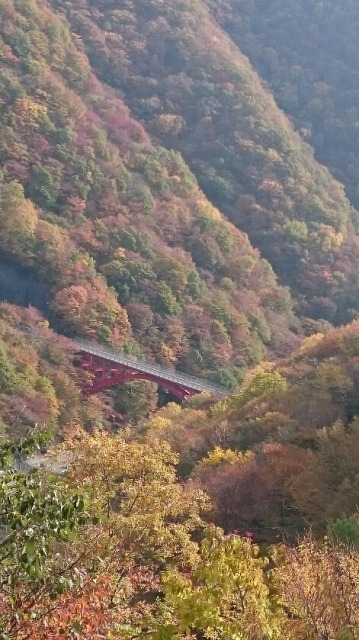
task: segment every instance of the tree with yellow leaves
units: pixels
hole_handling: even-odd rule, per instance
[[[286,548],[278,569],[275,573],[275,580],[282,604],[288,613],[287,624],[288,633],[293,633],[294,638],[313,640],[358,640],[359,636],[359,551],[358,547],[336,543],[328,539],[323,542],[318,541],[310,534],[295,548]]]
[[[100,513],[108,534],[107,542],[113,550],[117,563],[130,560],[156,565],[174,561],[192,564],[197,552],[197,545],[191,538],[191,533],[202,525],[201,514],[208,508],[208,500],[202,492],[192,484],[183,485],[177,482],[175,466],[179,457],[172,452],[168,444],[154,440],[150,443],[129,442],[120,436],[113,437],[103,431],[98,431],[91,435],[80,431],[76,439],[66,442],[61,448],[61,453],[69,459],[66,481],[70,486],[78,487],[89,495],[94,512]]]
[[[268,572],[268,559],[259,558],[259,549],[248,541],[236,536],[224,536],[220,530],[210,526],[201,544],[198,565],[191,574],[170,568],[163,575],[162,580],[163,598],[155,619],[147,620],[148,630],[138,634],[138,638],[149,638],[153,640],[204,639],[221,640],[289,640],[292,636],[284,633],[284,617],[270,588],[271,578]]]

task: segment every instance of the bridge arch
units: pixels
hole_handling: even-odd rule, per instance
[[[83,387],[84,394],[91,395],[99,393],[119,384],[139,379],[154,382],[164,389],[170,392],[182,401],[202,392],[207,392],[219,398],[228,395],[228,391],[207,381],[154,365],[131,358],[124,354],[120,354],[103,347],[82,341],[76,339],[75,343],[79,348],[75,355],[75,362],[82,370],[92,374],[92,381]]]

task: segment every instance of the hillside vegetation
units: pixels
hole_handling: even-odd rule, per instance
[[[330,328],[326,320],[338,322],[355,316],[359,298],[357,238],[351,223],[353,214],[340,184],[314,160],[311,148],[296,134],[244,56],[215,22],[231,15],[230,7],[196,2],[162,3],[158,0],[95,4],[87,0],[74,7],[60,0],[0,0],[0,150],[1,292],[7,299],[16,288],[12,301],[28,304],[31,295],[57,331],[70,337],[78,335],[106,342],[127,352],[214,379],[234,390],[243,379],[248,368],[268,358],[288,356],[303,335]],[[114,395],[115,408],[135,422],[155,410],[157,390],[142,383],[133,386],[131,400],[121,388]],[[4,352],[15,374],[24,365],[12,349],[10,321],[4,319]],[[40,383],[29,375],[29,386],[9,383],[3,392],[11,396],[32,394]],[[25,345],[26,336],[18,326],[23,312],[5,305],[6,313],[14,314],[16,341]],[[37,422],[51,423],[58,432],[66,422],[55,409]],[[18,413],[4,408],[4,430],[12,433]],[[34,352],[30,359],[36,375],[42,375],[41,354]],[[42,321],[32,308],[28,315],[29,333]],[[70,422],[78,419],[81,405],[76,403]],[[65,350],[70,378],[74,379],[69,352]],[[289,287],[278,284],[276,274]],[[261,257],[258,246],[272,263]],[[248,430],[256,438],[252,423]],[[254,247],[243,229],[249,231]]]
[[[45,429],[58,438],[70,433],[76,424],[81,424],[87,428],[93,428],[101,424],[109,426],[111,410],[100,398],[84,398],[81,393],[79,381],[79,374],[73,366],[74,347],[70,340],[59,335],[49,328],[48,323],[34,307],[25,309],[1,303],[0,308],[0,439],[22,437],[33,427],[38,433]]]
[[[285,353],[296,340],[291,327],[297,331],[288,291],[278,285],[271,267],[250,244],[245,233],[236,229],[212,206],[199,189],[195,178],[178,152],[153,144],[144,129],[131,115],[119,97],[97,79],[79,40],[47,4],[39,0],[28,2],[2,0],[0,4],[1,53],[0,58],[0,150],[1,172],[0,194],[1,248],[5,258],[28,268],[50,291],[50,308],[55,328],[70,335],[86,335],[161,362],[176,364],[186,370],[213,376],[231,386],[241,379],[245,367],[261,360],[268,345],[270,352]]]
[[[229,531],[250,529],[258,539],[278,539],[284,533],[290,540],[310,525],[317,531],[324,531],[328,521],[354,514],[357,507],[359,469],[359,403],[359,323],[355,323],[326,335],[318,334],[307,338],[291,358],[271,363],[262,363],[248,374],[238,393],[210,408],[198,398],[190,401],[190,407],[181,409],[172,405],[161,410],[145,427],[146,438],[166,440],[179,455],[179,470],[181,475],[197,481],[213,499],[215,521]]]
[[[52,5],[62,11],[75,33],[79,35],[93,67],[99,78],[119,91],[132,113],[142,121],[149,132],[167,147],[180,151],[196,175],[200,185],[209,199],[220,208],[237,227],[247,232],[252,242],[269,261],[282,282],[290,286],[300,313],[338,323],[350,320],[358,313],[358,243],[350,222],[355,216],[340,184],[313,159],[313,152],[294,131],[290,123],[278,108],[243,54],[218,26],[203,2],[190,0],[164,3],[159,0],[122,0],[116,4],[92,0],[74,6],[62,0],[53,0]],[[223,3],[230,20],[230,3]]]
[[[0,458],[5,468],[0,476],[2,523],[7,525],[8,538],[2,540],[0,614],[1,627],[5,640],[59,640],[64,637],[162,640],[204,640],[238,637],[247,640],[289,640],[358,639],[359,619],[358,568],[359,522],[356,510],[359,435],[358,410],[359,324],[329,334],[310,337],[291,358],[256,368],[247,378],[240,392],[207,410],[205,398],[197,397],[188,407],[168,406],[137,430],[125,429],[114,437],[99,429],[90,434],[78,428],[51,456],[68,461],[65,477],[40,471],[28,475],[6,468],[15,453],[35,447],[36,439],[28,437],[14,443],[1,442]],[[299,532],[301,541],[292,546]],[[303,531],[311,524],[313,533]]]
[[[355,155],[354,108],[341,132],[353,141],[353,153],[345,162],[330,156],[336,134],[324,141],[331,101],[326,100],[322,123],[318,101],[299,108],[295,130],[245,55],[253,47],[260,71],[267,40],[257,38],[272,8],[292,28],[300,9],[291,1],[189,0],[0,0],[0,640],[359,640],[359,253],[357,213],[328,169],[317,162],[308,141],[311,125],[317,154],[344,183],[353,204]],[[178,406],[154,384],[138,380],[90,398],[80,392],[92,375],[74,368],[76,335],[214,380],[232,390],[221,402],[203,393]],[[303,89],[326,97],[339,85],[316,81],[322,71],[314,38],[287,96]],[[313,30],[335,1],[303,2],[313,13],[297,21],[298,34],[313,16]],[[275,71],[285,37],[280,34],[268,59]],[[340,129],[343,104],[338,99],[335,120]],[[284,74],[276,89],[278,97],[287,81]],[[323,135],[323,154],[315,137]]]
[[[354,207],[359,208],[358,171],[359,167],[358,142],[359,138],[358,125],[359,116],[358,105],[359,56],[357,42],[359,18],[356,0],[348,0],[344,3],[337,0],[305,0],[299,4],[293,0],[205,0],[215,18],[253,63],[260,74],[267,82],[281,108],[290,115],[296,127],[314,148],[318,159],[329,167],[332,172],[346,187],[347,194]]]

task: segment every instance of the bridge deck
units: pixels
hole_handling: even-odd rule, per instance
[[[171,382],[199,392],[207,392],[221,396],[226,396],[229,394],[228,390],[220,386],[196,377],[180,373],[174,370],[165,368],[158,365],[150,364],[114,351],[109,348],[103,348],[102,346],[79,339],[72,340],[80,351],[87,353],[114,363],[123,365],[129,368],[156,376],[161,380]]]

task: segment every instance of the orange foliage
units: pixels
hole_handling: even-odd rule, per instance
[[[31,640],[61,640],[65,638],[79,637],[83,640],[101,640],[108,637],[107,633],[113,620],[114,616],[112,605],[114,594],[114,589],[108,576],[101,576],[89,582],[79,589],[63,595],[54,602],[48,601],[39,607],[39,619],[31,620],[20,623],[16,630],[16,640],[23,640],[31,638]],[[22,610],[26,611],[28,603],[23,602],[21,607],[16,611],[21,619]],[[7,601],[0,601],[0,613],[6,611]],[[15,638],[14,634],[9,637]]]

